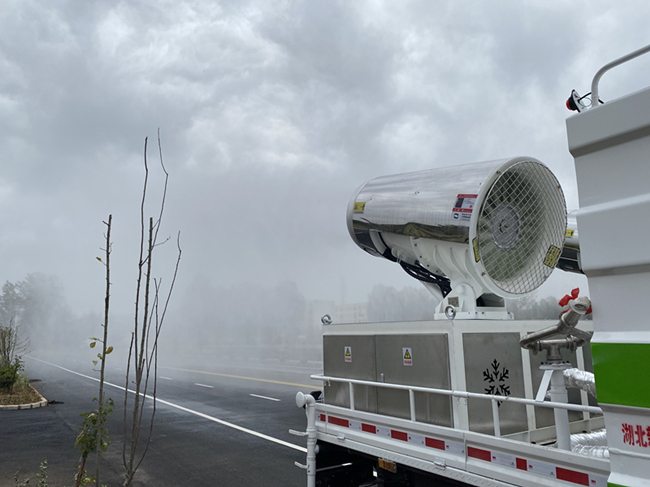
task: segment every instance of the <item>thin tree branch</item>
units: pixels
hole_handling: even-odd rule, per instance
[[[100,482],[99,478],[100,472],[100,462],[102,447],[104,420],[104,387],[105,367],[107,352],[108,329],[109,321],[110,289],[110,264],[111,244],[110,240],[112,221],[112,213],[108,219],[107,227],[105,256],[106,280],[105,305],[104,316],[104,330],[102,347],[101,366],[99,390],[99,396],[96,452],[95,479],[95,486],[100,487]]]

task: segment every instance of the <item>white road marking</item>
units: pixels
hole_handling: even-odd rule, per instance
[[[160,376],[161,379],[169,380],[173,380],[173,379],[168,377]]]
[[[307,449],[291,443],[263,434],[225,421],[194,410],[189,409],[158,398],[156,398],[156,402],[163,404],[217,423],[257,437],[263,439],[297,450],[307,454]],[[26,357],[34,360],[50,365],[79,376],[99,382],[99,379],[79,373],[51,363],[32,357]],[[105,381],[104,384],[118,389],[125,390],[125,388]],[[153,396],[147,395],[145,397],[153,400]],[[134,393],[136,392],[129,389],[129,392]]]
[[[214,388],[214,386],[208,385],[197,383],[194,384],[194,385],[207,388]]]
[[[259,395],[253,394],[249,394],[250,396],[264,399],[274,401],[282,401],[279,399],[273,398]]]

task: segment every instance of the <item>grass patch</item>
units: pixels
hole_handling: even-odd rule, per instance
[[[22,384],[14,386],[12,394],[5,390],[0,390],[0,405],[17,405],[34,403],[42,401],[41,397],[34,388],[29,385]]]

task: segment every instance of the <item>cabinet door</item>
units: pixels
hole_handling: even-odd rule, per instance
[[[519,333],[463,333],[463,340],[466,383],[468,392],[506,396],[525,397],[522,360]],[[499,408],[501,431],[504,435],[528,430],[526,409],[524,405],[511,403],[500,403]],[[491,400],[468,399],[468,409],[470,430],[489,434],[493,434],[493,421]]]
[[[450,389],[449,355],[447,334],[433,334],[376,335],[377,381],[399,384],[445,389]],[[417,421],[444,426],[452,426],[451,401],[450,396],[415,392],[415,409]],[[410,419],[409,396],[408,391],[379,388],[377,392],[377,403],[378,413]]]
[[[375,381],[377,376],[376,370],[375,337],[370,335],[330,336],[326,335],[323,339],[323,361],[324,375],[328,376],[371,381]],[[349,387],[347,383],[332,382],[324,387],[325,403],[338,406],[349,408],[350,404]],[[354,389],[355,401],[355,409],[370,412],[377,413],[377,395],[375,387],[355,385]]]

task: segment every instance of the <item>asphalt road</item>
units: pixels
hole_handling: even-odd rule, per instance
[[[304,411],[295,407],[294,398],[297,391],[307,392],[317,387],[308,375],[320,371],[280,366],[261,366],[239,367],[223,365],[206,367],[186,366],[159,369],[155,424],[149,449],[133,485],[165,486],[302,486],[307,484],[304,471],[294,466],[295,460],[305,464],[305,439],[289,435],[288,429],[304,430],[306,426]],[[48,400],[60,402],[41,409],[18,411],[0,411],[0,486],[14,486],[13,475],[18,470],[21,478],[32,477],[30,485],[37,485],[35,474],[42,459],[47,459],[50,487],[71,485],[79,455],[73,447],[82,420],[80,414],[96,407],[92,400],[98,393],[97,373],[85,362],[43,362],[34,357],[26,359],[26,371],[30,378],[39,380],[33,384]],[[111,444],[103,459],[101,481],[111,486],[121,484],[124,369],[109,366],[106,376],[107,385],[106,394],[115,400],[116,408],[108,426]]]

